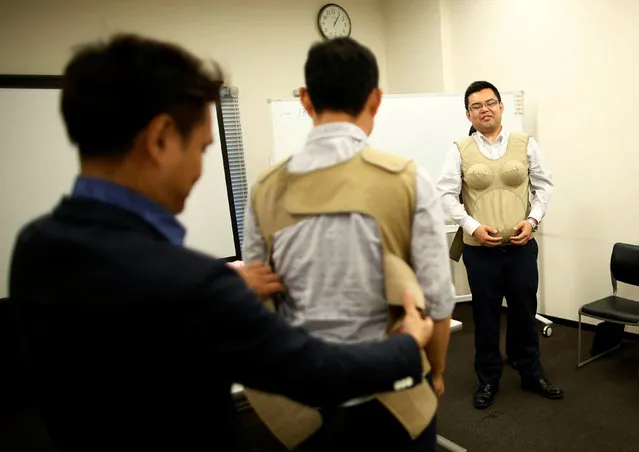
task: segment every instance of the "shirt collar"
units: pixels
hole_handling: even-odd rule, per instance
[[[508,138],[509,133],[506,128],[502,125],[501,131],[494,142],[495,143],[491,143],[482,133],[478,131],[474,133],[476,137],[484,142],[488,145],[501,143]]]
[[[313,128],[309,134],[307,141],[309,144],[315,141],[320,140],[334,138],[351,138],[355,140],[364,142],[368,140],[368,137],[364,131],[354,124],[346,122],[336,122],[319,125]]]
[[[134,213],[141,217],[157,230],[171,243],[178,246],[183,246],[186,230],[173,214],[149,198],[121,185],[104,180],[79,175],[73,187],[72,196],[89,198],[111,204]]]

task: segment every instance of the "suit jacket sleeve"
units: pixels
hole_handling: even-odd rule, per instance
[[[307,405],[328,405],[337,404],[354,397],[393,390],[395,382],[411,377],[416,383],[422,380],[422,365],[418,343],[407,334],[400,334],[382,342],[357,346],[331,345],[313,338],[302,329],[292,327],[277,315],[269,312],[232,270],[221,266],[212,272],[201,301],[193,312],[193,323],[198,324],[203,337],[209,336],[214,356],[222,365],[221,371],[228,373],[230,380],[258,390],[280,394]]]

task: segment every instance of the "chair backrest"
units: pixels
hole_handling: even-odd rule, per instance
[[[616,293],[617,286],[616,282],[618,281],[635,286],[639,286],[639,246],[623,243],[616,243],[613,248],[610,265],[613,289]]]

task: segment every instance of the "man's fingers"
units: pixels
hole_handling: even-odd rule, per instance
[[[407,290],[404,293],[402,301],[404,309],[407,315],[412,315],[419,314],[416,305],[415,298],[411,291]]]
[[[502,242],[502,238],[500,237],[496,237],[488,236],[484,242],[484,244],[488,246],[493,247],[500,245]]]
[[[263,280],[267,283],[274,282],[279,282],[281,281],[281,277],[278,274],[274,273],[269,273],[271,274],[266,274],[262,276]]]
[[[283,292],[285,289],[284,285],[280,283],[276,282],[274,283],[270,283],[265,285],[265,292],[272,294],[272,293]]]
[[[260,262],[255,262],[247,265],[246,267],[254,273],[257,274],[269,274],[274,273],[270,265],[264,264]]]

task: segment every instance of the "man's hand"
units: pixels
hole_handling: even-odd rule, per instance
[[[514,228],[516,231],[520,231],[518,235],[511,237],[510,241],[514,244],[522,246],[526,244],[530,240],[532,232],[532,226],[527,219],[518,223]]]
[[[443,376],[442,374],[433,374],[432,377],[433,388],[435,393],[437,397],[441,397],[444,393],[445,391],[445,387],[444,383]]]
[[[498,234],[498,231],[493,228],[486,225],[481,225],[476,228],[472,235],[475,239],[482,245],[490,247],[494,247],[500,245],[502,241],[502,238],[498,236],[496,237],[491,234]]]
[[[423,318],[416,306],[414,296],[410,291],[405,291],[403,298],[403,303],[405,314],[400,331],[412,335],[422,349],[428,344],[433,332],[433,321],[429,318]]]
[[[260,262],[253,262],[240,267],[235,268],[244,281],[246,285],[258,295],[262,297],[272,295],[279,292],[282,292],[286,289],[281,280],[280,276],[272,271],[271,267]]]

